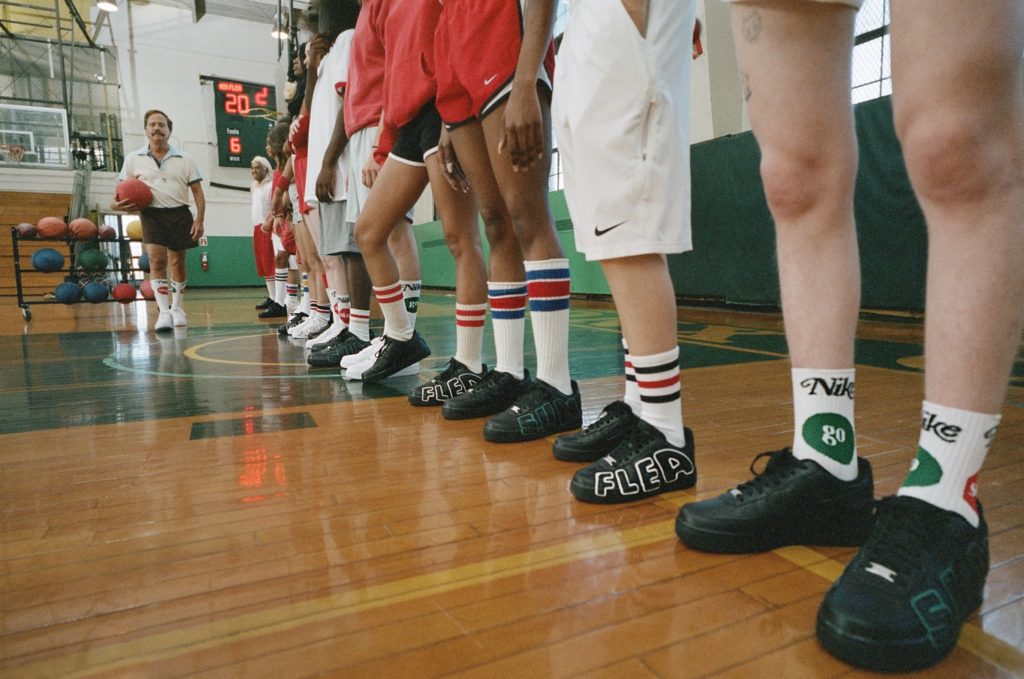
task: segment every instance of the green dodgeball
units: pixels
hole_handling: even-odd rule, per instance
[[[929,486],[937,484],[941,479],[943,475],[942,467],[936,459],[923,448],[919,447],[911,467],[911,470],[903,484],[904,487],[909,486]]]
[[[854,431],[851,423],[845,416],[835,413],[819,413],[808,418],[803,425],[802,434],[804,441],[814,449],[826,456],[842,464],[849,464],[853,458],[855,449]]]

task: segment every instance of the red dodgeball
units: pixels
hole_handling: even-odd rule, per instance
[[[89,240],[97,237],[98,230],[96,224],[90,220],[85,218],[78,218],[73,220],[68,224],[68,228],[72,236],[79,240]]]
[[[122,201],[126,200],[134,204],[140,210],[148,207],[151,203],[153,198],[151,190],[145,183],[138,179],[134,178],[128,178],[118,183],[115,192],[115,197],[118,201]]]
[[[22,239],[31,239],[36,237],[37,233],[37,229],[36,225],[29,223],[20,223],[15,227],[19,238]]]
[[[123,304],[128,304],[136,300],[136,290],[134,286],[128,283],[120,283],[113,288],[112,295],[115,300]]]
[[[62,218],[51,216],[40,219],[36,226],[38,236],[44,238],[60,238],[65,236],[67,232],[67,225]]]
[[[117,236],[117,232],[115,228],[108,224],[101,224],[98,228],[98,234],[100,239],[107,240],[114,240]]]

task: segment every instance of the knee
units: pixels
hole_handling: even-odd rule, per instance
[[[515,233],[509,215],[502,207],[486,206],[480,205],[480,216],[483,223],[486,238],[492,249],[499,248],[508,241],[515,239]]]
[[[919,198],[941,204],[960,204],[973,202],[984,198],[988,191],[999,188],[1005,181],[1019,174],[1013,167],[1012,146],[1002,139],[996,140],[988,125],[975,115],[937,111],[902,115],[897,120],[897,133],[903,148],[905,161],[912,184]]]
[[[383,234],[378,230],[373,228],[373,225],[364,221],[358,221],[355,228],[355,236],[358,247],[364,253],[376,251],[383,247],[386,247],[388,234]]]
[[[855,162],[843,162],[831,156],[825,148],[810,146],[791,151],[779,151],[763,148],[760,170],[765,196],[771,212],[777,223],[799,220],[820,209],[823,205],[840,200],[847,204],[851,201],[855,170]]]

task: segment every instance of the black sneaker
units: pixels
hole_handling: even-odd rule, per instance
[[[677,516],[676,533],[687,546],[704,551],[726,553],[747,553],[768,551],[785,545],[858,546],[864,543],[873,523],[873,481],[870,462],[858,457],[858,477],[852,481],[842,481],[811,460],[798,460],[787,448],[779,451],[763,453],[755,457],[750,467],[756,477],[717,497],[684,505]],[[755,471],[756,461],[768,456],[768,463],[761,473]]]
[[[571,381],[572,393],[568,395],[563,394],[556,388],[541,380],[535,380],[528,390],[518,397],[511,406],[489,418],[484,425],[484,437],[487,441],[499,443],[510,443],[534,440],[558,433],[579,428],[582,423],[582,412],[580,395],[577,382]]]
[[[980,527],[974,528],[961,516],[912,497],[890,497],[880,501],[876,524],[863,548],[828,591],[818,611],[816,633],[824,648],[842,660],[859,667],[879,671],[909,671],[927,668],[943,659],[955,646],[965,619],[981,605],[985,580],[989,569],[988,530],[979,504]]]
[[[278,327],[278,334],[287,337],[288,335],[288,330],[302,323],[308,316],[308,314],[301,312],[295,312],[286,323]]]
[[[692,430],[684,428],[685,446],[681,449],[669,443],[659,429],[638,418],[627,435],[608,455],[576,472],[570,483],[570,491],[579,500],[592,503],[609,504],[635,501],[663,493],[690,488],[696,483],[695,451]]]
[[[444,371],[440,373],[427,382],[413,389],[409,394],[409,403],[415,406],[437,406],[458,395],[466,393],[469,389],[480,382],[487,373],[487,365],[483,366],[480,373],[473,372],[466,366],[452,357]]]
[[[572,462],[593,462],[608,454],[629,432],[638,418],[624,401],[617,400],[605,407],[597,419],[581,431],[561,436],[553,444],[553,456],[560,460]]]
[[[272,301],[262,312],[258,314],[259,319],[278,318],[282,318],[287,317],[287,308]]]
[[[418,332],[414,330],[412,339],[401,341],[385,335],[381,348],[377,351],[374,363],[362,373],[362,383],[367,384],[383,380],[430,355],[430,350],[424,339]]]
[[[445,401],[441,409],[445,419],[455,420],[487,417],[501,412],[507,408],[532,384],[528,370],[523,372],[525,377],[521,380],[506,372],[491,370],[486,373],[481,380],[465,393]]]
[[[264,301],[259,304],[253,307],[257,310],[263,310],[268,309],[270,305],[276,303],[268,296]]]
[[[343,357],[348,355],[357,353],[370,344],[352,333],[346,328],[336,337],[321,345],[317,345],[307,357],[307,363],[312,367],[323,367],[338,368]]]

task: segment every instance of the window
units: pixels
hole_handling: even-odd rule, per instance
[[[857,103],[877,98],[891,94],[891,52],[889,30],[889,14],[890,0],[866,0],[857,16],[852,66],[852,103]]]

